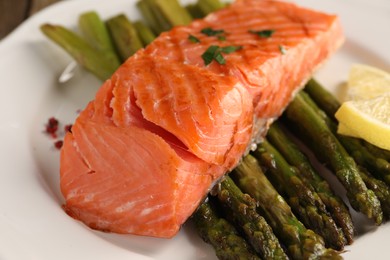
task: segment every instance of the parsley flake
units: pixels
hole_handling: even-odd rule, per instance
[[[212,62],[216,55],[218,51],[219,47],[219,46],[212,45],[201,55],[202,59],[203,59],[206,66]]]
[[[188,38],[188,40],[194,43],[200,43],[200,40],[196,37],[190,34]]]
[[[224,30],[220,29],[222,30],[215,30],[209,27],[202,29],[201,32],[202,33],[208,36],[215,36],[225,33]]]
[[[276,30],[262,30],[258,31],[254,30],[249,30],[250,33],[255,34],[262,38],[268,38],[272,36],[275,31]]]
[[[227,47],[222,47],[221,50],[221,52],[226,53],[226,54],[231,53],[238,50],[242,49],[242,46],[225,46]]]
[[[214,60],[220,64],[222,65],[227,63],[222,53],[228,54],[238,50],[242,49],[242,46],[230,46],[220,47],[215,45],[211,45],[202,55],[202,59],[203,59],[206,66],[208,65]]]
[[[286,50],[284,46],[283,45],[279,45],[279,50],[283,55],[286,54]]]
[[[226,36],[222,35],[220,35],[216,38],[220,41],[226,41]]]
[[[219,64],[224,65],[226,62],[225,58],[222,56],[221,52],[217,52],[214,58]]]

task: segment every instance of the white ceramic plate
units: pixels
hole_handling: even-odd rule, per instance
[[[104,19],[123,11],[133,19],[140,17],[134,6],[135,0],[117,0],[113,1],[93,0],[82,1],[65,1],[49,8],[32,17],[0,43],[0,170],[0,259],[37,259],[41,260],[56,259],[184,259],[215,259],[214,253],[210,246],[203,243],[190,226],[186,225],[176,237],[170,240],[124,235],[109,234],[93,231],[66,215],[61,208],[62,198],[59,189],[59,152],[53,148],[53,140],[43,133],[44,125],[49,117],[54,116],[64,124],[72,122],[78,112],[93,96],[100,83],[93,76],[81,71],[66,84],[58,84],[56,79],[70,61],[69,57],[40,33],[39,26],[45,22],[57,23],[74,28],[79,14],[88,10],[97,10]],[[321,1],[297,0],[299,4],[340,15],[347,37],[346,45],[318,72],[317,78],[333,91],[337,91],[340,85],[346,78],[350,65],[356,61],[377,66],[390,71],[390,36],[389,32],[390,18],[390,5],[388,0],[326,0]],[[390,239],[390,225],[386,224],[377,229],[371,227],[361,215],[353,214],[360,233],[353,245],[346,248],[349,252],[343,254],[346,259],[390,259],[390,252],[387,247]]]

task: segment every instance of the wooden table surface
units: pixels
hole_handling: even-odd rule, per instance
[[[8,34],[27,18],[31,15],[45,7],[56,2],[61,0],[0,0],[0,39],[4,38]]]

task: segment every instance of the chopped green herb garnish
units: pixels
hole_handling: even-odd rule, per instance
[[[219,49],[219,46],[211,45],[202,55],[202,57],[206,66],[212,62],[216,55],[216,53]]]
[[[208,36],[216,36],[224,33],[224,30],[220,29],[222,30],[215,30],[209,27],[202,29],[201,32],[202,33]]]
[[[211,45],[202,55],[202,57],[206,66],[210,64],[213,60],[217,61],[218,63],[222,65],[226,63],[226,61],[222,54],[223,53],[228,54],[238,50],[242,49],[242,46],[230,46],[220,47],[215,45]]]
[[[221,52],[218,51],[215,56],[214,58],[218,63],[222,65],[226,63],[226,61],[224,57],[222,56]]]
[[[255,34],[262,38],[268,38],[272,36],[275,31],[276,30],[262,30],[258,31],[254,30],[249,30],[250,33]]]
[[[238,50],[242,49],[242,46],[225,46],[227,47],[222,47],[221,50],[221,52],[229,54],[227,53],[231,53]]]
[[[283,55],[286,54],[286,50],[284,46],[280,45],[279,44],[279,49],[280,51]]]
[[[219,41],[225,41],[226,40],[226,36],[222,35],[221,35],[217,37]]]
[[[195,43],[199,43],[200,41],[198,38],[190,34],[188,38],[191,42]]]

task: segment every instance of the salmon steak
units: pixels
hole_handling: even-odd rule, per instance
[[[60,187],[65,200],[64,209],[69,215],[94,229],[111,232],[170,238],[178,232],[181,226],[197,208],[210,190],[227,172],[231,171],[250,148],[264,136],[270,123],[277,118],[318,67],[341,46],[344,40],[342,29],[337,16],[303,8],[291,3],[274,0],[238,0],[227,7],[185,26],[179,26],[162,34],[153,42],[128,59],[101,87],[94,98],[80,114],[65,137],[60,160]]]

